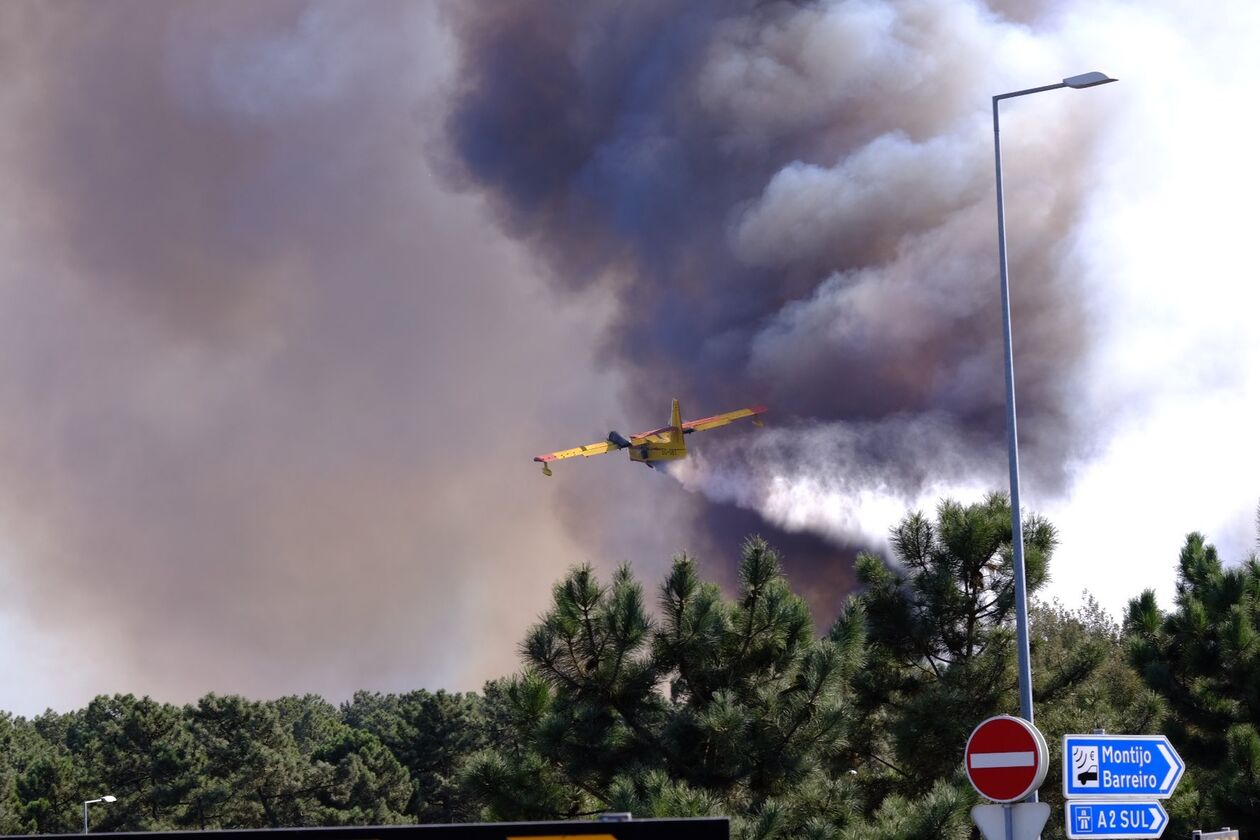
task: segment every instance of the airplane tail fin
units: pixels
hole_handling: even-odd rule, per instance
[[[673,399],[670,423],[671,429],[670,437],[672,442],[679,442],[683,440],[683,435],[680,406],[678,399]]]

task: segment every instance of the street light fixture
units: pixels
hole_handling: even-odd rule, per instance
[[[89,833],[88,810],[88,806],[92,804],[102,803],[115,803],[116,797],[112,795],[105,795],[97,799],[85,800],[83,803],[83,833]]]
[[[999,101],[1006,99],[1062,88],[1081,89],[1117,81],[1100,72],[1092,72],[1064,78],[1062,82],[993,96],[993,116],[1001,296],[1005,355],[1008,455],[1012,519],[1012,533],[1020,704],[1020,716],[1032,724],[1033,716],[1025,573],[1022,526],[1020,512],[1018,455],[1011,324],[1004,215],[999,116]]]
[[[1092,71],[1087,73],[1066,78],[1063,81],[1064,85],[1076,89],[1080,89],[1116,81],[1102,73],[1097,71]]]

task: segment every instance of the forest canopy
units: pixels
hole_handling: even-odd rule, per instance
[[[994,494],[973,505],[944,500],[932,516],[912,512],[892,530],[891,556],[859,555],[857,589],[824,633],[785,576],[776,549],[754,536],[743,544],[736,591],[724,594],[688,555],[677,556],[664,579],[648,587],[625,565],[604,580],[591,565],[574,568],[554,586],[550,606],[520,641],[521,669],[472,692],[359,693],[337,706],[313,695],[265,701],[210,694],[182,707],[130,695],[99,696],[81,710],[23,718],[0,712],[0,834],[70,833],[80,830],[82,802],[108,792],[118,800],[91,812],[94,831],[163,830],[584,818],[606,811],[628,811],[639,817],[730,815],[735,836],[751,838],[968,838],[972,830],[967,810],[979,800],[962,773],[961,752],[970,729],[986,717],[1018,710],[1014,647],[1010,509],[1005,496]],[[1260,825],[1260,561],[1255,554],[1227,566],[1201,534],[1190,534],[1181,550],[1174,604],[1162,609],[1150,590],[1136,594],[1119,624],[1088,597],[1075,608],[1035,598],[1052,568],[1057,539],[1053,524],[1033,515],[1025,524],[1036,720],[1052,746],[1068,732],[1167,733],[1189,766],[1169,806],[1171,836],[1218,825]],[[1060,812],[1058,750],[1051,748],[1052,764],[1041,796]],[[1043,836],[1063,837],[1062,820],[1052,819]]]

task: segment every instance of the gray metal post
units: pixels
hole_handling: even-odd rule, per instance
[[[1030,723],[1034,723],[1031,681],[1030,654],[1027,621],[1027,603],[1022,522],[1020,510],[1018,448],[1013,362],[1013,351],[1004,213],[999,116],[999,103],[1001,99],[1065,86],[1059,84],[993,97],[993,114],[1001,299],[1005,361],[1008,455],[1012,520],[1012,543],[1016,614],[1017,656],[1020,702],[1020,716]]]
[[[112,803],[116,801],[116,797],[112,795],[106,795],[102,797],[83,801],[83,833],[89,833],[89,805],[99,803]]]
[[[1068,87],[1079,89],[1116,81],[1097,71],[1067,78],[1063,82],[992,96],[1000,281],[1005,360],[1008,454],[1012,523],[1012,542],[1016,616],[1017,656],[1021,716],[1030,723],[1034,723],[1027,609],[1026,577],[1019,486],[1018,443],[1013,363],[1013,351],[1004,211],[999,116],[1000,100]],[[1038,801],[1035,791],[1028,801]]]

